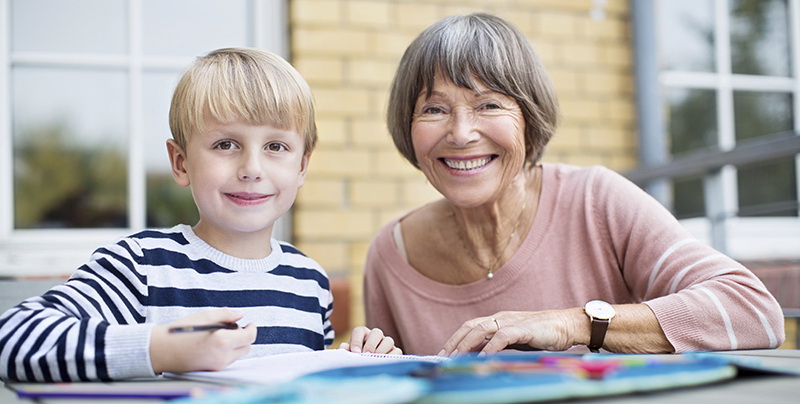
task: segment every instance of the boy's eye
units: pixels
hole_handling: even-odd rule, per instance
[[[270,151],[276,152],[280,152],[286,150],[286,146],[284,144],[276,142],[272,142],[272,143],[267,144],[266,148]]]
[[[235,144],[231,141],[220,141],[222,142],[218,142],[215,146],[215,148],[222,150],[230,150],[235,148]]]

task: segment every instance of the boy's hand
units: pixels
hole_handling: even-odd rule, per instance
[[[394,341],[391,337],[385,336],[381,330],[377,328],[371,329],[363,326],[359,326],[353,329],[349,343],[344,341],[340,346],[341,349],[345,349],[355,353],[367,352],[372,353],[397,354],[402,355],[402,350],[394,345]]]
[[[183,326],[235,322],[242,318],[242,314],[228,309],[218,309],[185,317],[168,324],[153,327],[150,343],[150,356],[153,369],[156,373],[169,372],[181,372],[211,370],[222,370],[240,357],[248,353],[256,337],[256,328],[253,324],[234,330],[220,329],[222,330],[173,333],[168,332],[170,328]]]

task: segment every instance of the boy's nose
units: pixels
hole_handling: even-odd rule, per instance
[[[241,164],[239,169],[238,176],[240,180],[245,181],[258,181],[262,179],[263,174],[261,165],[259,163],[257,156],[244,156]]]

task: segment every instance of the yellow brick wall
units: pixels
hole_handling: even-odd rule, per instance
[[[554,78],[560,99],[562,118],[560,129],[547,150],[544,160],[584,165],[601,164],[620,170],[635,166],[635,133],[632,64],[628,0],[609,0],[604,8],[605,19],[595,20],[590,17],[592,0],[552,0],[480,1],[458,0],[291,0],[290,5],[290,60],[311,85],[317,102],[320,141],[312,159],[305,186],[300,191],[294,213],[294,240],[300,249],[319,261],[333,278],[347,278],[351,286],[353,325],[363,324],[361,277],[367,248],[376,231],[389,220],[410,209],[439,197],[421,174],[400,158],[393,145],[384,124],[388,90],[397,63],[406,47],[425,27],[448,15],[487,11],[512,21],[528,36]]]

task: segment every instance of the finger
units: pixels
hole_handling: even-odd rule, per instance
[[[399,355],[403,355],[403,352],[401,348],[395,346],[390,353],[391,354]]]
[[[350,348],[350,344],[346,342],[342,342],[340,345],[339,349],[348,350],[349,352]]]
[[[363,352],[376,352],[377,347],[384,338],[384,335],[381,329],[376,328],[371,330],[368,334],[364,343]]]
[[[439,354],[442,356],[448,356],[454,353],[457,347],[463,340],[466,336],[474,327],[477,323],[483,320],[483,318],[478,318],[465,322],[446,342],[442,350]]]
[[[370,330],[366,327],[362,326],[358,326],[353,329],[351,333],[351,337],[349,343],[350,348],[349,348],[351,352],[359,353],[363,351],[364,342]]]
[[[526,336],[524,332],[520,327],[505,327],[497,331],[490,340],[486,343],[481,352],[486,353],[493,353],[501,351],[511,345],[520,344],[524,344]]]
[[[456,346],[456,349],[460,352],[468,352],[476,350],[480,348],[498,332],[497,323],[491,318],[487,318],[476,324],[464,337]]]
[[[384,354],[392,352],[393,348],[395,348],[395,344],[393,338],[387,336],[382,339],[379,343],[375,350],[375,353],[380,353]]]
[[[206,312],[209,317],[206,318],[212,322],[234,322],[238,321],[242,319],[244,315],[240,312],[226,308],[217,309]]]

